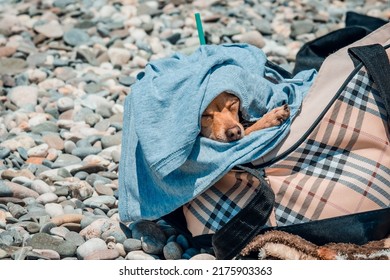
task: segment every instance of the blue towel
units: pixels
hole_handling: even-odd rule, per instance
[[[291,121],[298,112],[304,97],[312,83],[316,73],[314,70],[301,72],[295,76],[293,80],[286,80],[274,70],[266,66],[266,56],[259,48],[245,44],[227,44],[223,45],[203,45],[190,56],[179,54],[149,63],[146,67],[143,76],[132,86],[131,92],[125,99],[123,122],[122,151],[119,173],[119,217],[124,221],[142,219],[155,219],[171,212],[189,201],[209,187],[236,165],[250,162],[264,155],[279,143],[288,133]],[[239,98],[243,118],[249,121],[255,121],[267,112],[284,103],[290,104],[291,118],[279,126],[254,132],[237,141],[226,143],[222,143],[199,136],[201,115],[210,102],[223,91],[231,92]],[[271,76],[280,82],[275,84],[264,78],[265,75]]]

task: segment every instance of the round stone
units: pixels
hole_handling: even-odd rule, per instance
[[[31,185],[31,189],[35,191],[40,194],[48,193],[52,192],[52,190],[50,186],[45,182],[43,180],[37,179],[33,181],[32,181]]]
[[[142,248],[142,244],[141,240],[136,239],[132,238],[128,238],[130,239],[126,239],[123,243],[124,248],[126,252],[136,251],[137,250],[141,250]]]
[[[32,238],[27,242],[27,245],[32,247],[35,249],[48,249],[53,250],[59,253],[61,257],[70,257],[75,255],[77,247],[73,244],[67,241],[61,240],[54,237],[46,233],[36,233],[38,234],[34,234]]]
[[[21,107],[33,105],[33,106],[37,105],[38,99],[38,88],[35,86],[18,86],[13,88],[8,96],[9,97],[11,102],[13,102],[16,106]]]
[[[198,249],[193,248],[189,248],[186,250],[185,251],[182,256],[182,258],[187,259],[189,259],[196,255],[200,253]]]
[[[56,202],[58,201],[58,196],[56,194],[52,193],[45,193],[37,197],[36,201],[39,203],[44,204]]]
[[[57,107],[60,112],[63,112],[68,110],[73,109],[74,105],[74,102],[72,98],[68,97],[63,97],[59,99],[58,99],[57,103]]]
[[[58,131],[58,127],[55,123],[48,121],[47,121],[40,124],[36,125],[32,127],[31,126],[31,131],[36,134],[39,134],[47,132],[53,132],[57,133]]]
[[[31,157],[46,157],[48,153],[49,146],[45,143],[31,148],[27,151],[28,156]]]
[[[74,149],[76,148],[76,144],[72,141],[68,141],[70,140],[64,142],[64,147],[65,151],[67,154],[71,154],[73,150]]]
[[[190,260],[214,260],[216,259],[215,256],[209,254],[203,253],[202,254],[198,254],[190,258]]]
[[[4,159],[8,157],[11,153],[11,150],[8,148],[4,147],[0,147],[0,159]]]
[[[106,249],[102,250],[96,251],[84,257],[84,260],[113,260],[119,257],[119,252],[115,249]]]
[[[38,193],[30,189],[18,184],[11,182],[5,181],[4,183],[0,183],[0,196],[11,196],[15,198],[22,198],[20,199],[31,197],[37,198],[39,195]]]
[[[103,204],[111,208],[112,207],[115,205],[116,199],[114,196],[103,195],[101,196],[94,196],[89,198],[85,200],[84,201],[85,206],[93,208],[98,207],[99,207]]]
[[[179,234],[176,239],[176,242],[185,250],[187,250],[190,246],[190,245],[187,239],[184,235],[180,234]]]
[[[141,220],[132,224],[132,232],[133,238],[137,239],[142,240],[142,248],[146,253],[155,254],[161,254],[166,243],[167,238],[162,230],[153,222],[145,220]]]
[[[69,231],[65,236],[65,240],[66,240],[76,245],[77,247],[83,245],[81,244],[85,243],[85,239],[78,233],[73,231]]]
[[[72,155],[76,156],[82,159],[88,156],[89,155],[93,155],[98,154],[101,150],[101,148],[89,147],[77,147],[72,150]]]
[[[55,227],[50,230],[50,233],[55,236],[58,236],[62,238],[65,238],[65,235],[70,232],[66,227],[60,226],[62,227]]]
[[[50,22],[45,24],[39,25],[34,26],[34,30],[39,33],[49,38],[60,38],[62,37],[64,33],[62,29],[62,26],[56,21],[52,21]]]
[[[14,75],[22,72],[25,71],[28,66],[27,62],[23,59],[11,57],[12,58],[4,58],[0,59],[0,75]],[[23,101],[19,101],[24,103],[26,103]]]
[[[97,238],[93,238],[89,240],[88,240],[77,248],[77,256],[79,259],[83,259],[88,256],[101,250],[106,250],[107,248],[106,243],[101,239]]]
[[[70,45],[71,46],[76,46],[89,43],[90,39],[89,35],[84,31],[80,29],[74,28],[64,33],[63,38],[66,44]]]
[[[183,253],[183,250],[180,245],[176,242],[170,242],[166,244],[163,249],[163,254],[166,260],[175,260],[180,259]]]
[[[108,51],[108,55],[110,60],[112,64],[117,65],[123,65],[128,63],[131,57],[131,54],[129,50],[121,48],[113,47],[111,47]]]
[[[54,163],[53,166],[53,168],[57,168],[64,167],[80,163],[81,161],[82,160],[78,157],[73,155],[65,154],[61,154]]]
[[[132,251],[127,254],[125,259],[128,260],[153,260],[157,259],[155,257],[144,252],[140,250],[136,250],[138,251]]]
[[[64,214],[64,210],[61,204],[53,203],[47,203],[46,205],[45,203],[45,208],[46,212],[51,216],[49,217],[54,217],[59,216]]]

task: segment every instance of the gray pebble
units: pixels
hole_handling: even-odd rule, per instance
[[[67,154],[71,154],[73,150],[74,149],[76,148],[76,144],[72,141],[65,141],[64,143],[64,147],[65,151]]]
[[[28,222],[25,227],[28,232],[34,234],[32,233],[36,233],[39,232],[41,228],[39,224],[34,222]]]
[[[56,160],[53,164],[52,168],[59,168],[68,166],[80,163],[81,161],[82,160],[78,157],[73,155],[65,154],[61,154]]]
[[[174,235],[170,235],[167,240],[167,243],[172,242],[176,242],[176,237],[178,236]]]
[[[137,250],[141,250],[142,248],[142,244],[141,240],[132,238],[130,238],[125,240],[124,239],[123,245],[126,252],[136,251]]]
[[[136,79],[134,77],[128,76],[121,76],[118,81],[119,81],[119,83],[126,86],[130,86],[135,83]]]
[[[51,188],[47,183],[42,180],[37,179],[33,181],[31,185],[31,189],[32,189],[38,193],[41,194],[52,192]]]
[[[124,233],[117,228],[116,228],[109,230],[102,233],[101,238],[106,241],[111,238],[114,238],[116,243],[118,243],[122,244],[126,239],[127,238]]]
[[[49,222],[45,224],[41,227],[40,231],[41,233],[45,233],[50,234],[50,230],[55,227],[57,227],[57,225],[51,222]]]
[[[300,35],[309,33],[313,33],[315,31],[315,27],[314,23],[310,20],[301,20],[299,21],[293,21],[293,22],[291,26],[291,37],[295,38]]]
[[[18,147],[17,150],[17,151],[22,159],[27,160],[28,158],[27,150],[26,149],[22,147]]]
[[[62,227],[55,227],[50,230],[50,234],[53,235],[58,236],[64,238],[65,238],[66,234],[70,232],[66,227],[60,226]]]
[[[94,222],[95,221],[102,218],[108,218],[104,216],[98,216],[92,215],[94,216],[84,216],[80,223],[82,229],[86,228],[88,226]]]
[[[8,254],[5,250],[1,249],[0,250],[0,259],[3,259],[7,257],[8,255]]]
[[[164,246],[163,250],[163,254],[166,260],[176,260],[181,258],[183,253],[183,250],[179,244],[175,242],[169,242]]]
[[[89,174],[87,172],[83,171],[78,171],[74,176],[75,178],[79,178],[81,180],[85,180],[88,176]]]
[[[63,177],[63,178],[67,178],[72,177],[71,173],[65,168],[59,168],[58,171],[57,175]]]
[[[132,232],[133,238],[137,239],[142,240],[142,248],[146,253],[155,254],[161,254],[166,243],[167,238],[162,230],[153,222],[144,220],[140,220],[132,224]]]
[[[48,249],[53,250],[59,253],[61,257],[70,257],[75,255],[77,247],[73,244],[70,242],[58,239],[53,237],[48,234],[44,233],[37,233],[29,240],[27,244],[32,247],[36,249]]]
[[[61,97],[57,102],[57,106],[59,111],[62,112],[72,109],[74,106],[74,100],[69,97]]]
[[[183,259],[189,259],[196,255],[200,253],[198,249],[192,248],[190,248],[186,250],[185,251],[182,256]]]
[[[181,234],[177,236],[176,241],[184,250],[187,250],[190,246],[190,245],[187,239],[184,235]]]
[[[83,237],[79,234],[73,231],[69,231],[65,236],[65,240],[66,240],[72,243],[78,247],[82,245],[85,241]]]
[[[113,196],[101,195],[103,196],[97,196],[91,197],[83,201],[84,204],[88,207],[93,207],[91,208],[99,207],[103,204],[107,205],[109,207],[113,207],[116,201],[115,197]]]
[[[102,117],[98,114],[93,113],[86,115],[84,120],[85,120],[86,123],[92,127],[93,127],[100,121]]]
[[[52,203],[56,203],[58,200],[58,196],[56,194],[52,193],[45,193],[43,194],[42,194],[38,197],[37,197],[36,201],[39,203],[43,204]]]
[[[87,178],[86,180],[90,185],[94,185],[98,183],[101,184],[108,184],[112,183],[112,180],[108,178],[101,176],[97,174],[90,174]]]
[[[5,244],[3,245],[10,246],[14,244],[14,242],[13,237],[9,231],[3,231],[5,232],[0,232],[0,244]]]
[[[67,44],[71,46],[76,46],[84,44],[88,44],[90,39],[89,35],[84,31],[80,29],[74,28],[64,33],[63,38],[66,44]]]
[[[100,148],[90,147],[78,147],[72,150],[72,155],[76,156],[82,159],[90,155],[98,154],[101,150]]]
[[[55,217],[61,215],[65,214],[64,213],[63,206],[62,208],[61,204],[53,203],[47,203],[46,205],[45,203],[45,208],[46,212],[51,216],[49,217]],[[57,197],[58,199],[58,196]]]
[[[58,127],[55,123],[46,121],[40,124],[36,125],[30,128],[33,133],[40,134],[46,132],[52,132],[57,133],[58,131]]]
[[[8,157],[11,153],[11,150],[8,148],[0,147],[0,159],[4,159]]]
[[[122,133],[120,132],[118,133],[114,134],[116,135],[103,136],[101,140],[103,148],[106,148],[118,145],[120,145],[122,140]]]
[[[24,215],[28,213],[28,211],[23,207],[17,204],[12,203],[8,203],[7,206],[9,210],[9,211],[13,217],[18,219],[19,218]]]

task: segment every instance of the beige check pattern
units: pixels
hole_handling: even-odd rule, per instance
[[[390,206],[390,160],[389,133],[386,123],[386,113],[377,91],[366,73],[361,70],[354,76],[311,134],[297,149],[284,159],[266,169],[266,173],[276,197],[275,208],[275,221],[277,226],[294,224],[383,208]]]
[[[275,205],[268,224],[274,226],[295,224],[383,208],[390,206],[390,159],[389,132],[385,122],[387,116],[378,93],[365,71],[360,69],[350,80],[305,141],[285,158],[266,169],[266,176],[276,197]],[[246,172],[231,171],[205,192],[183,207],[188,227],[193,236],[213,233],[223,226],[253,198],[260,186],[259,180]]]

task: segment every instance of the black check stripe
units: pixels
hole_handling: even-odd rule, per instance
[[[312,140],[308,140],[308,145],[304,147],[297,149],[295,154],[289,157],[288,161],[300,163],[291,168],[295,172],[293,173],[299,172],[307,175],[330,180],[341,183],[360,193],[364,193],[364,189],[355,185],[348,179],[353,178],[361,182],[366,185],[369,184],[368,176],[371,176],[377,164],[377,162],[353,153],[348,150],[342,149],[332,146],[328,146],[323,143],[317,142]],[[383,165],[379,165],[376,178],[385,185],[390,186],[390,181],[389,176],[384,176],[390,173],[390,169]],[[385,199],[390,199],[390,189],[386,191],[374,185],[373,188],[387,198]],[[372,200],[384,207],[387,206],[374,197],[371,197]],[[288,165],[281,164],[274,167],[283,168],[288,168]],[[357,162],[365,163],[363,165],[358,165]],[[356,172],[347,171],[352,169],[356,171]],[[367,168],[367,165],[371,166],[373,168]],[[295,156],[301,156],[299,158]]]
[[[196,198],[187,206],[189,211],[201,222],[204,226],[202,233],[205,234],[216,231],[224,225],[243,208],[237,204],[239,202],[250,188],[257,188],[258,186],[254,183],[253,176],[250,174],[235,173],[236,181],[233,187],[229,189],[226,193],[223,193],[215,186],[210,187],[207,191],[200,196],[200,198]],[[239,188],[243,181],[242,176],[245,176],[245,181],[246,185],[243,191],[242,191],[234,195],[232,194]],[[202,203],[202,199],[207,201],[208,205]],[[214,199],[215,196],[219,199]]]
[[[340,96],[339,100],[347,103],[350,105],[361,109],[368,113],[370,113],[385,120],[386,118],[386,112],[383,101],[382,101],[379,93],[374,84],[370,80],[368,76],[365,71],[361,70],[358,73],[347,86],[344,91],[343,95]],[[371,92],[372,96],[367,94],[367,92]],[[358,104],[362,104],[360,108]]]
[[[381,119],[386,119],[383,103],[379,101],[379,96],[377,91],[373,86],[365,71],[360,71],[346,87],[341,95],[331,108],[329,123],[321,122],[303,144],[285,159],[270,167],[291,170],[291,175],[288,180],[284,181],[278,193],[275,206],[275,214],[278,225],[285,225],[318,219],[335,187],[343,185],[376,203],[380,207],[388,207],[390,199],[390,169],[368,158],[359,155],[353,152],[353,147],[358,140],[360,131],[365,114],[369,113]],[[310,186],[308,191],[312,194],[316,194],[318,185],[325,182],[327,186],[321,200],[314,200],[312,196],[306,196],[298,212],[295,204],[302,191],[298,189],[294,190],[286,206],[280,203],[287,188],[293,188],[290,182],[299,176],[299,180],[295,183],[299,186],[304,186],[309,177],[315,179],[315,183]],[[353,128],[353,132],[346,147],[340,149],[340,143],[344,140],[347,128]],[[313,207],[312,203],[317,203],[314,213],[309,217],[305,216],[309,206]],[[319,141],[318,134],[321,125],[326,126],[324,136]],[[340,119],[341,116],[343,120],[342,125],[336,127],[332,120]],[[342,102],[347,104],[350,110],[340,110]],[[351,118],[352,109],[359,112],[357,118]],[[337,135],[331,146],[329,140],[332,133]],[[367,185],[370,185],[371,191],[367,192]],[[376,183],[371,183],[374,177]]]
[[[311,220],[307,218],[299,213],[295,212],[291,209],[287,207],[283,207],[283,205],[277,204],[275,204],[275,216],[279,224],[283,225],[287,225],[291,224],[296,223],[297,220],[301,222],[306,222]]]

